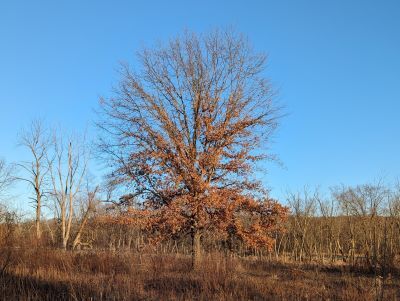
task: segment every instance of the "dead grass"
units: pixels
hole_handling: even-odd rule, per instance
[[[353,300],[375,300],[382,297],[381,287],[383,290],[383,300],[400,300],[400,282],[398,278],[390,276],[382,283],[373,275],[358,271],[351,271],[345,267],[337,266],[304,265],[291,263],[273,262],[257,259],[227,258],[219,254],[209,254],[204,259],[202,268],[196,271],[190,269],[191,258],[181,255],[169,255],[120,253],[104,251],[88,252],[63,252],[58,250],[35,249],[23,251],[18,250],[13,253],[13,264],[0,277],[0,300],[7,300]]]

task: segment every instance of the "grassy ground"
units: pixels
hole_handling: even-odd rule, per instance
[[[218,254],[208,255],[204,260],[202,269],[195,271],[190,270],[190,258],[177,255],[156,255],[148,254],[140,256],[129,253],[95,252],[65,252],[53,250],[14,251],[10,263],[0,277],[0,300],[7,300],[353,300],[400,300],[400,281],[398,277],[388,276],[383,282],[372,274],[352,271],[345,267],[333,266],[304,265],[253,259],[226,258]]]

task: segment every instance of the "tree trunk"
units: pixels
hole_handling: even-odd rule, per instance
[[[36,231],[36,238],[38,242],[41,238],[41,230],[40,226],[41,218],[41,196],[39,191],[37,194],[36,215],[36,219],[35,221]]]
[[[87,222],[89,217],[89,213],[90,209],[88,208],[80,224],[79,228],[72,245],[72,248],[75,249],[79,243],[80,243],[81,235],[85,226]]]
[[[195,270],[199,269],[201,264],[201,234],[199,230],[193,228],[191,236],[192,242],[192,248],[191,252],[192,260],[192,269]]]
[[[40,165],[39,161],[36,161],[36,171],[35,182],[36,202],[36,218],[35,222],[36,230],[36,238],[38,242],[41,238],[41,230],[40,226],[41,216],[41,190],[40,185],[41,187],[40,178]]]
[[[63,250],[67,250],[68,239],[64,238],[63,239],[62,244],[62,248]]]
[[[63,199],[60,204],[61,210],[61,222],[60,220],[61,226],[61,233],[60,242],[60,246],[62,249],[66,249],[66,239],[65,241],[66,233],[66,215],[65,200],[63,195]]]

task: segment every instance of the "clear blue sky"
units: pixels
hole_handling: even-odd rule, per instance
[[[279,101],[285,105],[288,114],[276,135],[272,149],[284,163],[285,168],[269,164],[270,173],[264,177],[264,182],[273,188],[272,195],[280,198],[286,189],[297,189],[305,185],[328,187],[339,183],[352,184],[364,183],[381,176],[391,180],[400,175],[400,1],[163,1],[24,1],[15,0],[0,2],[0,156],[12,162],[26,155],[16,147],[16,133],[33,118],[38,116],[73,129],[81,129],[90,126],[95,117],[94,111],[99,95],[109,95],[112,85],[118,78],[116,71],[119,61],[134,61],[134,52],[141,46],[171,37],[185,29],[201,32],[217,27],[231,26],[248,35],[257,49],[269,53],[269,67],[266,74],[279,90]]]

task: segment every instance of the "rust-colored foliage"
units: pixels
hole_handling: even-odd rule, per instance
[[[261,75],[265,65],[265,56],[253,52],[246,39],[231,32],[214,32],[204,36],[187,34],[155,49],[147,49],[139,53],[140,70],[132,71],[127,65],[122,68],[122,79],[113,98],[101,100],[103,116],[100,126],[106,134],[101,141],[102,150],[107,154],[113,169],[110,179],[112,183],[128,185],[134,191],[133,195],[142,207],[130,210],[131,221],[139,223],[158,237],[187,233],[199,244],[202,232],[210,229],[238,237],[251,246],[272,246],[271,231],[278,230],[278,221],[288,210],[272,200],[260,201],[265,193],[259,181],[254,178],[254,169],[258,161],[271,157],[265,151],[277,123],[279,111],[272,100],[272,92],[269,82]]]

